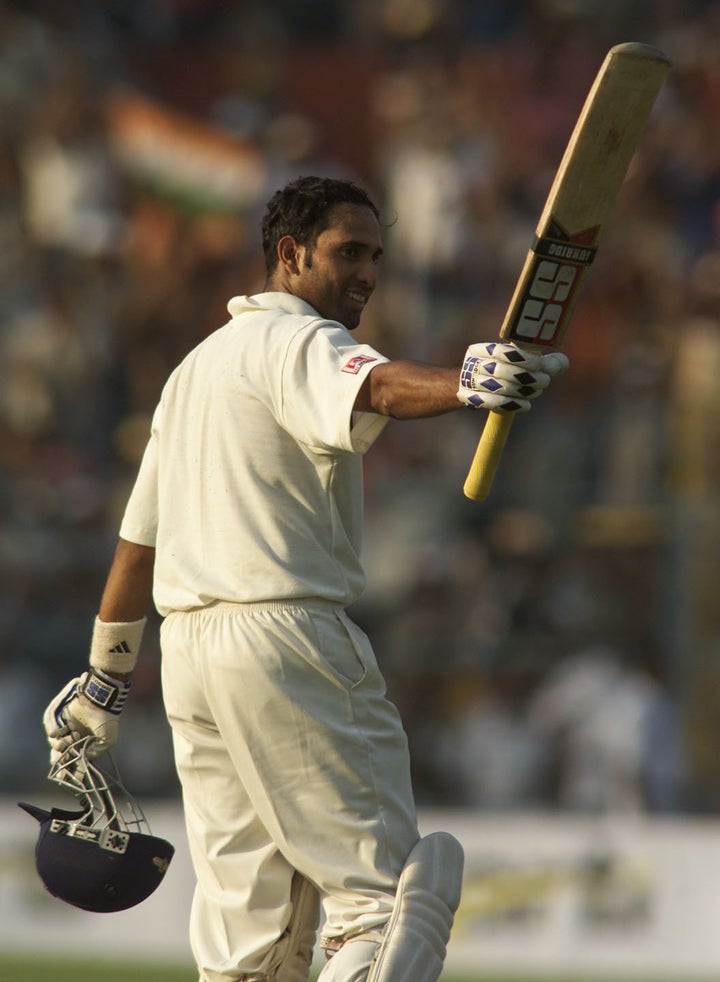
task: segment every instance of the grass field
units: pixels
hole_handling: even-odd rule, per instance
[[[78,961],[60,955],[55,959],[44,958],[6,957],[0,955],[0,979],[4,982],[197,982],[197,975],[192,966],[182,967],[165,967],[132,963]]]
[[[197,982],[197,974],[192,966],[164,967],[144,964],[111,962],[93,963],[86,961],[69,960],[62,956],[55,959],[34,959],[15,957],[3,957],[0,953],[0,981],[5,982]],[[472,980],[443,976],[441,982],[476,982]],[[481,982],[495,982],[490,979],[484,978]],[[511,982],[523,982],[523,980],[511,980]]]
[[[3,957],[0,953],[0,979],[4,982],[197,982],[197,976],[192,966],[182,967],[163,967],[143,964],[110,962],[94,963],[83,961],[69,960],[59,955],[57,959],[28,959],[17,957]],[[474,980],[460,979],[444,976],[440,982],[474,982]],[[481,982],[495,982],[484,977]],[[512,980],[512,982],[523,982],[523,980]]]
[[[54,959],[38,958],[5,957],[0,952],[0,979],[4,982],[197,982],[197,976],[192,966],[167,967],[127,962],[92,962],[67,959],[61,955]],[[477,975],[471,978],[467,976],[461,978],[443,975],[441,982],[539,982],[538,978],[526,979],[516,976],[499,978],[486,975],[479,971]],[[553,976],[552,982],[608,982],[608,979],[574,978]],[[634,978],[625,982],[653,982],[653,980]],[[614,976],[611,982],[624,982]]]
[[[55,959],[42,959],[0,956],[0,979],[4,982],[196,982],[197,976],[192,967],[165,967],[142,965],[129,963],[76,961],[60,955]]]

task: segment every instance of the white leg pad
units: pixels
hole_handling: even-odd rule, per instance
[[[460,902],[464,856],[460,843],[448,833],[438,832],[424,837],[410,853],[400,877],[393,911],[385,931],[385,936],[367,975],[366,982],[436,982],[442,970],[455,912]]]

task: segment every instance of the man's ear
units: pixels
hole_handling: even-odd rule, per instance
[[[296,275],[300,273],[301,263],[301,259],[300,252],[302,248],[292,236],[286,235],[279,240],[277,249],[280,266],[289,274]]]

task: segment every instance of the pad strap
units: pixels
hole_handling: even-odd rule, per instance
[[[92,637],[90,653],[90,667],[106,672],[127,673],[132,672],[136,663],[147,618],[131,622],[105,622],[96,617]]]
[[[84,674],[77,690],[93,705],[114,715],[120,715],[126,702],[130,689],[130,682],[112,678],[101,671],[92,668]]]

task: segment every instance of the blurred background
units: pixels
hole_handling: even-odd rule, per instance
[[[362,337],[389,355],[456,364],[470,341],[495,338],[550,183],[590,84],[609,46],[633,39],[658,45],[674,62],[566,338],[572,369],[514,429],[490,498],[482,505],[465,500],[461,488],[483,420],[475,413],[391,425],[366,459],[368,590],[352,614],[370,634],[410,736],[418,803],[423,807],[603,815],[716,815],[720,809],[720,605],[718,595],[720,507],[720,3],[709,0],[272,0],[16,0],[0,9],[0,793],[45,791],[47,758],[40,717],[49,698],[81,668],[121,516],[164,379],[188,350],[225,321],[228,298],[263,287],[259,220],[272,191],[297,175],[319,173],[362,181],[380,203],[388,225],[380,286],[365,316]],[[117,757],[127,783],[137,795],[178,797],[160,692],[156,630],[147,635]]]

